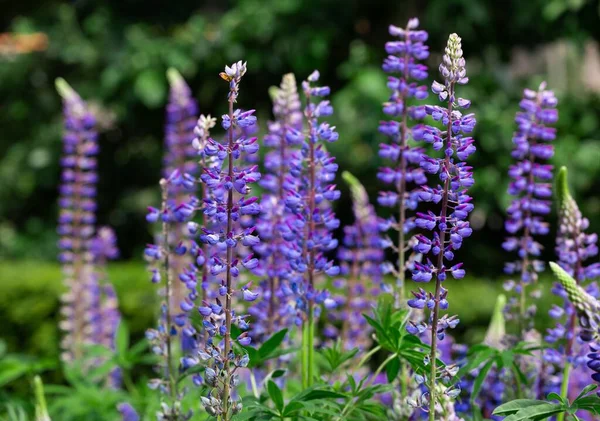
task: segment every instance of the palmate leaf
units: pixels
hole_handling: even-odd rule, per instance
[[[478,374],[474,381],[471,396],[471,402],[474,402],[478,396],[490,370],[491,370],[495,363],[495,359],[489,359],[481,369]]]

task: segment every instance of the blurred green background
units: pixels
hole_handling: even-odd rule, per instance
[[[461,252],[470,278],[451,286],[452,305],[463,320],[462,332],[468,341],[481,336],[501,285],[503,261],[508,258],[501,250],[504,210],[509,200],[506,191],[514,117],[523,87],[535,88],[545,79],[560,99],[555,165],[568,165],[572,189],[595,232],[600,231],[600,99],[599,1],[584,0],[397,0],[246,0],[232,1],[150,0],[0,1],[0,24],[4,33],[46,33],[49,46],[43,51],[20,55],[0,46],[0,332],[11,350],[55,357],[58,349],[56,327],[60,272],[55,260],[57,197],[61,143],[61,102],[54,89],[54,78],[65,77],[95,109],[101,124],[99,222],[116,228],[123,261],[110,268],[125,317],[138,337],[153,319],[154,293],[142,266],[142,247],[152,238],[144,217],[145,207],[158,201],[157,183],[161,171],[163,111],[168,91],[165,70],[175,66],[188,81],[203,113],[220,116],[225,110],[226,85],[217,77],[224,65],[242,59],[248,61],[248,73],[241,87],[240,107],[257,109],[262,129],[270,115],[268,88],[279,83],[282,74],[293,71],[301,81],[315,68],[321,71],[323,82],[331,86],[340,141],[330,147],[342,170],[351,171],[363,182],[374,200],[380,187],[374,173],[381,164],[376,146],[386,139],[377,132],[378,121],[383,117],[380,104],[387,99],[386,76],[380,69],[389,24],[404,26],[409,17],[418,16],[429,34],[431,78],[437,76],[437,64],[449,33],[456,32],[462,37],[470,81],[461,95],[473,100],[472,111],[476,113],[478,151],[473,160],[476,184],[472,191],[477,207],[471,218],[475,231]],[[344,224],[353,220],[346,190],[336,209]],[[547,259],[553,259],[553,232],[545,241]]]

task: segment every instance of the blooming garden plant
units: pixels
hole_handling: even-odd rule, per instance
[[[163,173],[156,176],[160,203],[149,203],[145,221],[153,227],[154,241],[144,249],[149,281],[157,286],[156,324],[148,327],[143,342],[129,346],[127,329],[120,316],[118,297],[106,273],[107,262],[119,255],[113,229],[95,226],[99,143],[94,112],[62,78],[56,84],[64,104],[64,134],[58,222],[59,250],[66,290],[62,300],[62,365],[74,392],[46,385],[47,402],[40,378],[35,381],[37,421],[60,420],[327,420],[586,420],[600,419],[600,398],[593,392],[600,381],[600,298],[595,281],[600,275],[597,242],[568,187],[566,167],[557,172],[549,163],[561,135],[554,127],[561,109],[551,88],[544,83],[536,90],[526,89],[517,111],[508,181],[512,200],[506,212],[504,250],[507,254],[505,296],[500,296],[485,339],[467,348],[452,335],[461,326],[452,306],[453,285],[467,281],[461,249],[475,230],[471,220],[478,201],[471,189],[478,179],[470,160],[479,150],[475,113],[468,98],[467,56],[458,34],[450,33],[445,46],[428,44],[428,34],[415,17],[402,26],[390,26],[381,75],[387,74],[388,98],[381,98],[384,117],[375,136],[380,140],[378,155],[385,163],[378,171],[376,189],[341,169],[334,154],[345,143],[333,124],[332,93],[317,70],[305,75],[287,74],[271,92],[272,118],[259,127],[249,87],[254,76],[252,63],[241,60],[225,66],[212,82],[227,87],[226,113],[217,119],[199,112],[199,104],[183,77],[173,68],[166,74],[171,88],[166,111]],[[556,325],[544,333],[535,329],[536,298],[546,289],[561,298],[549,311]],[[353,219],[344,226],[335,214],[338,204],[348,185]],[[89,393],[106,394],[104,401],[69,410],[69,399],[89,399]],[[556,285],[545,289],[540,275],[548,265],[557,276]],[[554,256],[537,241],[557,232]],[[429,67],[436,70],[435,81],[428,87]],[[558,208],[558,222],[550,219],[552,207]],[[379,191],[375,200],[369,197],[369,190]],[[94,413],[94,404],[107,409]]]

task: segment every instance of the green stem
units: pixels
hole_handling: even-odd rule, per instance
[[[399,354],[395,353],[389,356],[377,369],[367,384],[371,385],[377,377],[385,367],[390,362],[395,358],[399,356],[397,355]]]
[[[312,386],[314,377],[314,313],[313,315],[314,310],[311,305],[309,308],[308,323],[307,330],[308,328],[307,341],[307,374],[306,372],[307,380],[307,387]]]
[[[519,399],[523,399],[524,396],[521,383],[519,379],[519,375],[517,371],[514,367],[512,367],[512,371],[515,378],[515,382],[517,390],[517,398]]]
[[[560,395],[566,402],[568,399],[568,389],[571,367],[571,363],[567,360],[564,367]],[[557,421],[564,421],[565,413],[563,412],[557,415]]]
[[[367,353],[360,361],[356,367],[356,370],[360,368],[364,363],[370,359],[370,357],[380,350],[381,350],[381,346],[379,345],[378,345]]]

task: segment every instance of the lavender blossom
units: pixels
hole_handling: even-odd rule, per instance
[[[432,88],[441,101],[447,101],[447,108],[436,106],[426,106],[425,112],[445,126],[445,130],[430,126],[421,125],[413,129],[413,136],[417,140],[432,144],[434,152],[443,150],[443,158],[423,156],[420,164],[426,173],[438,176],[443,185],[435,188],[424,187],[418,194],[419,200],[441,205],[439,212],[416,213],[415,225],[419,228],[433,233],[429,236],[417,234],[414,250],[425,255],[422,263],[415,262],[413,280],[417,282],[429,282],[435,278],[436,286],[433,294],[421,290],[413,293],[414,298],[408,301],[409,307],[422,309],[426,307],[431,310],[429,323],[409,324],[409,333],[417,334],[430,328],[431,350],[429,361],[430,371],[427,380],[430,421],[434,421],[436,404],[442,402],[437,382],[446,375],[438,372],[436,362],[438,342],[444,339],[446,329],[456,327],[459,321],[456,316],[440,315],[440,311],[448,309],[447,290],[441,286],[449,274],[456,279],[461,279],[466,275],[461,263],[453,263],[456,251],[461,248],[463,240],[473,233],[466,218],[474,208],[466,191],[474,184],[472,168],[464,162],[475,151],[474,140],[467,135],[474,130],[475,120],[473,113],[464,115],[458,109],[469,107],[470,101],[456,96],[454,87],[468,83],[460,37],[451,33],[440,68],[445,83],[434,82]],[[444,389],[444,397],[456,394],[454,388]]]
[[[342,322],[341,330],[330,328],[329,337],[340,338],[345,349],[351,349],[357,347],[364,350],[370,345],[370,328],[362,314],[368,313],[375,304],[375,299],[380,291],[379,286],[382,282],[381,266],[384,256],[383,250],[379,247],[380,242],[377,216],[364,187],[352,174],[345,172],[341,175],[350,187],[353,201],[354,224],[344,227],[343,245],[339,248],[338,257],[341,263],[341,273],[345,278],[336,279],[334,284],[342,293],[335,296],[338,311],[329,311],[329,318]]]
[[[537,92],[528,89],[524,90],[524,97],[520,104],[521,112],[518,112],[515,119],[518,129],[513,138],[514,147],[512,155],[518,162],[509,168],[509,174],[513,181],[509,184],[508,192],[514,198],[508,209],[508,218],[505,224],[506,230],[511,236],[504,241],[503,248],[507,251],[517,251],[520,260],[506,264],[505,274],[518,274],[518,281],[510,280],[504,284],[506,290],[514,290],[519,295],[519,299],[513,298],[509,301],[509,306],[517,307],[522,331],[528,330],[527,321],[536,313],[534,304],[527,309],[526,287],[537,281],[537,273],[544,269],[543,261],[538,260],[543,246],[534,239],[538,235],[547,235],[549,228],[543,217],[550,212],[552,188],[550,182],[552,178],[552,166],[544,163],[553,156],[554,151],[551,142],[556,136],[556,129],[546,126],[553,124],[558,120],[557,101],[552,91],[546,90],[546,84],[542,83]],[[511,314],[507,311],[507,318],[511,318]],[[532,296],[540,294],[534,291]]]
[[[379,131],[390,138],[391,142],[380,144],[379,156],[390,161],[390,166],[381,168],[378,173],[379,180],[390,186],[394,190],[381,192],[378,201],[381,206],[397,209],[397,220],[395,215],[381,222],[381,229],[386,232],[391,229],[398,232],[397,243],[388,236],[383,241],[383,246],[394,250],[398,255],[397,264],[390,262],[383,265],[385,272],[393,274],[396,278],[394,289],[395,296],[400,300],[405,300],[405,271],[412,268],[412,264],[407,263],[405,254],[409,246],[406,236],[415,226],[414,217],[407,217],[407,211],[417,209],[418,190],[410,190],[411,185],[421,186],[427,182],[424,170],[418,165],[425,150],[411,146],[409,142],[414,135],[408,123],[425,118],[425,105],[408,105],[411,99],[419,101],[425,99],[428,95],[427,87],[418,84],[427,77],[427,66],[418,62],[429,57],[428,46],[424,44],[428,37],[427,31],[418,30],[419,20],[413,17],[404,29],[390,25],[389,33],[401,40],[386,43],[385,49],[389,55],[384,61],[383,69],[386,73],[399,75],[388,77],[388,86],[391,91],[390,99],[382,105],[384,113],[394,119],[387,121],[381,121]]]
[[[90,251],[90,241],[94,233],[96,202],[97,165],[96,156],[98,152],[97,136],[94,117],[81,97],[62,79],[57,79],[56,88],[64,100],[64,114],[63,156],[60,161],[63,168],[60,188],[58,230],[60,237],[58,246],[61,251],[59,258],[63,266],[64,280],[68,290],[62,297],[63,305],[61,311],[64,318],[60,325],[65,334],[62,343],[62,360],[69,363],[76,359],[81,359],[84,354],[84,345],[91,342],[89,337],[91,316],[89,310],[97,288],[93,265],[93,257]]]
[[[224,165],[204,169],[205,173],[200,177],[210,192],[204,200],[204,214],[210,221],[200,236],[201,242],[214,246],[217,252],[208,258],[209,274],[222,279],[218,294],[226,300],[224,304],[217,298],[214,303],[205,303],[197,309],[204,318],[203,326],[208,336],[204,349],[197,355],[205,364],[204,378],[195,377],[195,383],[204,383],[209,389],[208,395],[202,397],[202,403],[206,411],[211,415],[227,421],[242,409],[242,403],[234,399],[234,390],[240,380],[235,370],[248,365],[248,355],[237,355],[232,345],[232,324],[236,324],[242,332],[236,339],[242,345],[250,345],[247,316],[236,314],[233,308],[234,294],[246,301],[254,301],[258,295],[251,290],[249,285],[241,285],[238,278],[242,269],[253,270],[258,266],[258,259],[250,253],[241,259],[235,254],[242,245],[259,240],[254,234],[254,227],[241,228],[237,223],[244,215],[259,215],[260,209],[257,197],[250,197],[251,184],[261,179],[256,166],[243,168],[235,166],[235,161],[241,159],[243,154],[257,153],[256,138],[246,138],[240,129],[252,126],[257,122],[253,110],[243,112],[233,109],[239,95],[239,84],[246,71],[246,64],[241,61],[227,67],[220,77],[229,82],[229,113],[222,117],[222,126],[227,132],[226,142],[220,143],[209,138],[203,151],[206,157],[217,157]],[[215,338],[222,338],[222,343],[216,342]],[[225,257],[219,251],[224,251]]]
[[[285,74],[279,87],[272,90],[274,121],[268,123],[268,133],[264,139],[264,145],[272,149],[264,157],[266,173],[260,181],[260,186],[267,191],[261,201],[261,210],[256,227],[261,240],[259,244],[252,245],[256,240],[249,241],[255,250],[266,264],[266,278],[261,284],[263,300],[252,306],[248,311],[254,319],[251,334],[253,340],[260,342],[293,321],[293,307],[287,304],[291,298],[281,287],[284,280],[290,272],[290,266],[285,256],[285,240],[284,235],[291,218],[290,212],[285,206],[285,198],[288,190],[295,188],[293,181],[287,177],[291,153],[299,143],[294,134],[302,130],[302,117],[301,106],[297,90],[296,80],[293,74]]]
[[[333,114],[333,109],[329,101],[320,99],[329,95],[330,89],[313,85],[319,80],[319,71],[314,71],[302,85],[306,101],[304,115],[307,122],[307,134],[294,130],[288,133],[288,140],[295,142],[302,142],[301,150],[294,152],[290,158],[290,173],[288,186],[295,186],[287,191],[285,203],[292,215],[283,234],[287,241],[285,253],[292,270],[284,288],[289,288],[296,296],[296,324],[302,324],[305,330],[303,348],[303,384],[308,387],[312,384],[314,373],[314,321],[320,316],[320,309],[317,305],[324,304],[329,307],[335,304],[326,290],[317,290],[318,278],[322,276],[337,276],[340,270],[326,254],[337,247],[337,240],[333,238],[332,231],[339,227],[339,222],[331,208],[331,203],[340,198],[340,192],[333,183],[338,166],[320,141],[335,142],[339,138],[335,127],[319,120]]]

